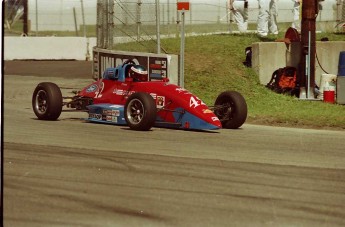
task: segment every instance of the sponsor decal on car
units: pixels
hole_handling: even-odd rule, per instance
[[[106,119],[107,122],[112,122],[117,123],[117,117],[113,116],[107,116]]]
[[[112,93],[120,96],[128,96],[134,93],[135,93],[135,91],[131,91],[120,89],[115,88]]]
[[[111,115],[114,116],[120,116],[120,110],[112,110],[112,111]]]
[[[155,93],[150,93],[151,97],[155,100],[157,99],[157,94]]]
[[[123,90],[122,89],[118,89],[116,87],[113,91],[113,94],[120,95],[124,94],[123,93]]]
[[[214,112],[209,109],[203,109],[203,113],[207,114],[208,113],[212,113]]]
[[[157,107],[160,107],[158,108],[165,106],[165,97],[163,96],[157,96],[156,103]]]
[[[190,92],[183,88],[176,88],[176,91],[180,93],[182,93],[189,94]]]
[[[109,110],[105,109],[103,111],[103,115],[108,115]]]
[[[94,85],[89,86],[86,90],[87,93],[91,93],[96,91],[97,89],[98,91],[98,86],[96,84],[92,84]]]
[[[93,118],[98,120],[102,120],[102,115],[101,114],[89,113],[89,118]]]
[[[212,117],[212,121],[219,121],[219,118],[217,117]]]
[[[115,108],[120,108],[124,106],[122,105],[112,105],[108,107]]]
[[[103,115],[110,116],[120,116],[120,110],[106,109],[103,110]],[[117,106],[120,107],[122,106]]]

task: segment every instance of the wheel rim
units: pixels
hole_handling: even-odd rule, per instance
[[[128,105],[127,110],[128,121],[132,124],[139,124],[142,120],[144,116],[144,106],[142,102],[138,99],[134,99],[130,101]]]
[[[221,122],[224,122],[232,119],[233,117],[234,108],[234,104],[231,102],[224,102],[226,103],[222,103],[217,107],[216,114]]]
[[[39,114],[45,114],[47,110],[48,106],[48,103],[47,98],[48,100],[47,93],[43,90],[39,90],[36,96],[35,103],[35,108]]]

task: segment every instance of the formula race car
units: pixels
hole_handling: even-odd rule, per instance
[[[235,91],[226,91],[221,93],[216,100],[214,106],[209,107],[197,97],[185,89],[173,84],[169,83],[167,78],[154,79],[148,78],[148,74],[146,70],[143,66],[135,64],[132,60],[129,60],[114,68],[107,68],[103,74],[102,78],[85,87],[81,91],[75,92],[74,97],[63,97],[60,89],[55,83],[45,82],[38,84],[33,93],[32,102],[33,111],[40,120],[57,120],[62,112],[68,108],[68,111],[86,111],[88,115],[87,121],[101,123],[105,123],[119,125],[128,125],[131,129],[143,131],[150,130],[152,126],[160,127],[199,130],[208,130],[224,128],[234,129],[238,128],[245,122],[247,115],[247,106],[245,100],[241,94]]]

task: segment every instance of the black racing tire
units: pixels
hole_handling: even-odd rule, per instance
[[[156,104],[152,96],[146,93],[141,92],[137,92],[129,96],[127,100],[125,105],[124,110],[125,119],[129,127],[134,130],[141,131],[146,131],[150,130],[153,126],[156,120],[157,111]]]
[[[38,84],[33,93],[32,100],[32,107],[35,114],[40,120],[57,120],[59,117],[62,111],[63,101],[62,94],[60,89],[56,84],[49,82],[44,82],[39,84]]]
[[[247,106],[246,102],[244,98],[239,92],[233,91],[225,91],[220,94],[217,98],[215,102],[214,112],[221,122],[222,123],[222,127],[228,129],[236,129],[242,126],[246,120],[247,116]]]

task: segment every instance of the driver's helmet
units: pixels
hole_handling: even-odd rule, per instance
[[[144,66],[138,65],[132,65],[129,71],[129,76],[131,79],[132,77],[134,81],[148,81],[148,75],[147,71]]]

